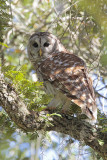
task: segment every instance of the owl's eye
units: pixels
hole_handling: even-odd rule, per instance
[[[38,45],[35,41],[35,43],[33,43],[33,45],[36,49],[38,46]]]
[[[48,47],[50,44],[47,42],[45,42],[44,45],[44,47]]]

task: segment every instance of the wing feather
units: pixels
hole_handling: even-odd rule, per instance
[[[84,61],[75,55],[70,53],[60,52],[58,53],[54,53],[49,57],[41,62],[40,66],[38,67],[39,69],[39,73],[40,71],[42,75],[43,73],[44,78],[52,82],[55,86],[57,88],[63,93],[66,94],[67,97],[76,104],[81,107],[83,113],[85,113],[88,117],[92,119],[96,119],[96,109],[94,91],[92,86],[92,82],[91,82],[89,77],[88,76],[85,63],[84,62]]]

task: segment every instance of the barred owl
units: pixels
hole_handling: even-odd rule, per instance
[[[30,61],[32,62],[34,66],[38,76],[39,81],[41,81],[44,83],[44,87],[47,94],[49,94],[53,95],[53,99],[51,101],[48,105],[48,107],[55,107],[62,106],[62,110],[68,110],[71,105],[71,101],[77,105],[81,108],[82,113],[86,115],[89,121],[94,122],[96,122],[97,116],[97,108],[95,102],[95,97],[91,79],[88,75],[86,66],[84,61],[80,58],[74,54],[66,50],[57,37],[56,37],[52,34],[48,32],[38,32],[31,35],[31,36],[28,43],[27,49]]]

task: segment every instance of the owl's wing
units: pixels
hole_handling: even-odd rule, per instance
[[[70,99],[76,104],[81,107],[83,113],[87,115],[90,119],[96,119],[97,113],[97,111],[95,103],[94,93],[93,89],[92,84],[86,70],[86,67],[84,61],[75,55],[73,54],[62,52],[60,52],[56,54],[54,53],[48,58],[43,61],[39,67],[41,73],[44,77],[47,80],[52,82],[53,84],[54,85]]]

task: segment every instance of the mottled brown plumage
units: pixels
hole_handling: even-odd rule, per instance
[[[86,66],[83,60],[77,56],[67,51],[64,47],[56,37],[50,33],[46,32],[38,32],[40,33],[36,33],[31,36],[28,45],[28,51],[29,57],[32,62],[34,65],[38,75],[39,80],[44,82],[45,90],[48,94],[53,94],[54,96],[53,100],[52,100],[48,106],[51,107],[57,107],[60,105],[63,107],[61,108],[66,110],[66,109],[70,107],[70,103],[71,101],[81,107],[82,113],[84,113],[88,118],[94,122],[97,118],[97,110],[95,102],[95,97],[91,79],[88,76]]]

